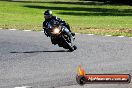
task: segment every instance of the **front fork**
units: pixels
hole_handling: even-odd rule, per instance
[[[71,43],[71,47],[72,45],[73,47],[74,43],[75,38],[72,36],[71,32],[66,32],[67,36],[68,35],[70,43]]]

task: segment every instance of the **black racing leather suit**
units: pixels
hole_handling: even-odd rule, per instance
[[[58,21],[59,23],[66,27],[68,27],[66,28],[70,31],[68,32],[71,32],[69,24],[65,22],[65,21],[61,19],[56,16],[52,16],[51,18],[47,19],[43,22],[43,26],[44,32],[47,37],[50,36],[47,28],[47,23],[51,21],[52,20]]]

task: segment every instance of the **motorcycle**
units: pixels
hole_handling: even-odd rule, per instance
[[[57,43],[59,47],[63,47],[65,49],[69,49],[70,52],[71,50],[71,52],[77,49],[77,48],[74,43],[75,38],[72,36],[74,35],[70,36],[62,30],[65,30],[66,27],[61,24],[59,24],[59,22],[53,20],[49,22],[48,21],[48,25],[47,29],[49,32],[52,44],[56,45]]]

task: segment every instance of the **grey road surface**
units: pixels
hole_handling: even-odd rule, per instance
[[[48,38],[41,32],[32,32],[18,31],[4,30],[0,30],[0,88],[13,88],[17,86],[31,86],[34,88],[132,88],[132,83],[128,84],[88,84],[83,86],[79,86],[76,82],[75,78],[77,71],[77,69],[78,65],[82,65],[82,66],[86,71],[87,73],[98,74],[108,74],[113,73],[115,74],[128,73],[132,75],[132,38],[125,37],[121,38],[117,37],[111,37],[101,36],[91,35],[93,36],[81,34],[76,35],[76,44],[78,47],[77,51],[72,52],[68,52],[64,49],[57,46],[52,45],[49,38]]]

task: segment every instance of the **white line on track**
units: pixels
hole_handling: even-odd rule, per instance
[[[122,38],[122,37],[126,37],[124,36],[116,36]]]
[[[104,35],[107,36],[113,36],[111,35]]]
[[[31,30],[22,30],[25,31],[33,31]]]
[[[11,30],[18,30],[16,29],[8,29]]]
[[[13,87],[16,88],[33,88],[30,86],[22,86],[20,87]]]
[[[81,34],[79,33],[74,33],[77,34]]]
[[[124,36],[115,36],[121,38],[126,37]],[[26,32],[30,31],[34,31],[32,30],[22,30],[24,31],[28,31]],[[18,29],[7,29],[9,30],[13,30],[13,31]],[[91,36],[96,34],[85,34],[87,35],[91,35]],[[106,36],[113,36],[111,35],[103,35]],[[79,33],[74,33],[77,34],[81,34]],[[44,31],[39,31],[42,32]],[[131,38],[132,38],[132,37],[128,37]],[[2,29],[1,27],[0,29]]]
[[[95,35],[93,34],[86,34],[89,35]]]

